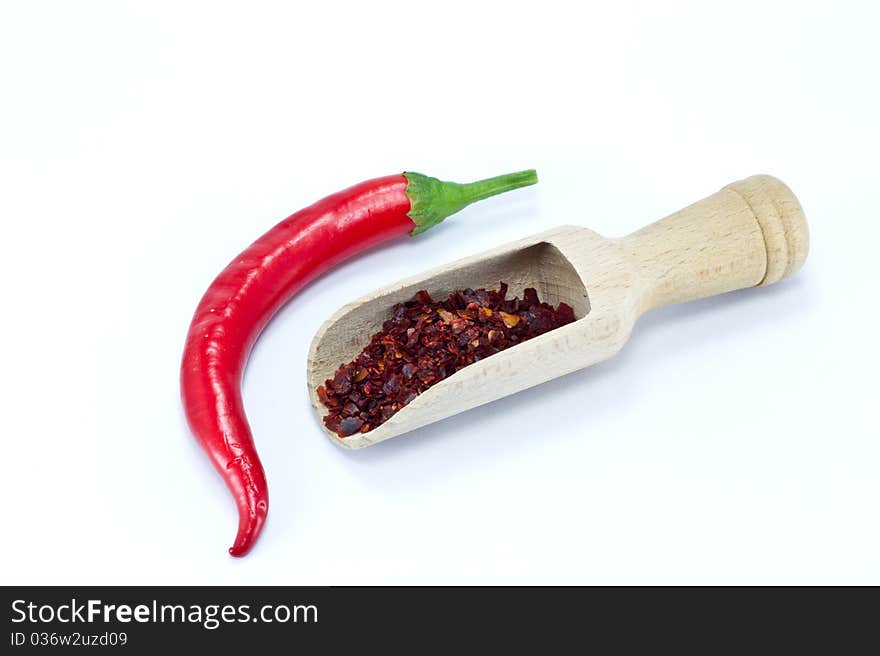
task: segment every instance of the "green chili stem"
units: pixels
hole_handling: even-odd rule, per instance
[[[443,181],[416,173],[409,172],[403,173],[408,182],[406,193],[411,202],[411,209],[408,215],[416,225],[410,235],[419,234],[439,223],[447,217],[459,211],[470,204],[507,191],[534,184],[538,181],[536,170],[524,170],[465,184]]]
[[[461,185],[462,191],[470,203],[476,202],[507,191],[535,184],[538,180],[536,171],[533,169],[501,175]]]

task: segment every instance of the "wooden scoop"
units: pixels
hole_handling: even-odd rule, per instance
[[[326,321],[313,339],[308,360],[307,380],[312,403],[321,427],[335,443],[347,448],[365,447],[601,361],[617,353],[627,341],[636,320],[649,309],[746,288],[772,284],[800,269],[808,253],[808,230],[802,209],[790,189],[774,177],[758,175],[730,184],[714,194],[624,238],[609,239],[582,227],[563,226],[412,277],[346,305]],[[386,320],[393,305],[410,299],[423,288],[434,298],[443,298],[459,288],[497,288],[501,280],[509,284],[509,294],[521,296],[526,287],[536,287],[541,300],[555,305],[562,301],[573,307],[577,320],[463,368],[422,393],[383,424],[369,431],[342,438],[327,430],[321,420],[328,411],[319,401],[315,390],[342,364],[353,360]]]

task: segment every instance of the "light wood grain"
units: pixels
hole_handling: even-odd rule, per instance
[[[772,284],[801,268],[810,243],[803,211],[793,193],[777,179],[762,174],[736,182],[706,198],[624,238],[610,239],[578,226],[563,226],[423,273],[373,293],[343,307],[325,322],[312,341],[307,367],[307,381],[312,404],[322,430],[338,445],[351,449],[367,446],[601,361],[617,353],[627,341],[637,318],[652,308],[749,287]],[[576,321],[473,364],[432,386],[383,424],[366,433],[340,438],[326,429],[320,419],[327,413],[314,391],[343,363],[352,360],[378,331],[393,305],[409,299],[422,288],[438,299],[464,287],[496,288],[502,280],[510,285],[510,294],[521,295],[524,287],[536,287],[542,300],[555,304],[565,301],[575,309]]]

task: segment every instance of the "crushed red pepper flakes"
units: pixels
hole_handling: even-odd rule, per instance
[[[317,388],[318,399],[330,410],[324,421],[327,428],[341,437],[368,431],[383,423],[427,388],[466,366],[536,336],[575,321],[574,311],[568,304],[560,303],[557,308],[539,301],[535,288],[525,288],[522,299],[506,299],[508,285],[502,282],[499,290],[467,289],[456,291],[443,301],[434,301],[426,291],[420,290],[411,301],[394,305],[389,318],[355,360],[339,367],[333,377]]]

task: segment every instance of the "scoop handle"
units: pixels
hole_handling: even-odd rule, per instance
[[[808,253],[809,235],[804,213],[796,197],[784,183],[769,175],[756,175],[728,185],[716,193],[644,228],[620,240],[625,252],[638,271],[641,288],[641,310],[687,301],[749,287],[772,284],[796,272],[802,265]]]

